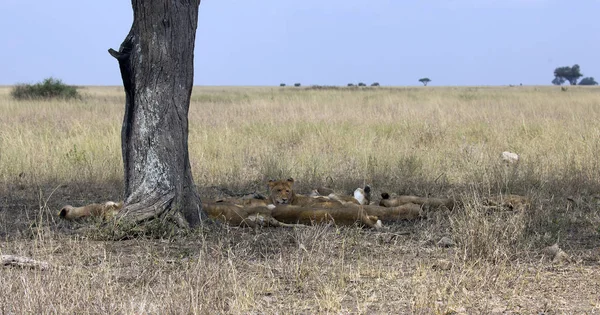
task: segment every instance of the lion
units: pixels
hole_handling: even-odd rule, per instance
[[[271,213],[272,217],[279,221],[289,223],[299,223],[309,225],[316,223],[322,223],[333,222],[337,225],[352,225],[356,223],[363,226],[371,228],[378,229],[382,227],[382,222],[395,222],[403,220],[414,220],[422,218],[423,214],[420,206],[412,203],[406,204],[396,207],[384,207],[373,205],[360,205],[349,203],[341,207],[335,208],[320,208],[318,204],[311,206],[278,205],[274,207]]]
[[[335,192],[334,191],[332,188],[331,188],[323,186],[320,187],[319,187],[315,190],[313,190],[317,192],[316,193],[322,196],[327,196]]]
[[[274,206],[281,205],[310,206],[317,205],[322,208],[332,208],[341,207],[345,204],[337,200],[332,200],[331,198],[318,195],[316,196],[308,196],[297,194],[293,191],[294,178],[289,178],[286,180],[269,180],[268,184],[269,188],[269,200]]]
[[[525,196],[510,194],[505,195],[501,195],[491,196],[483,200],[488,209],[505,209],[513,211],[523,211],[529,209],[531,205],[531,200]]]
[[[356,201],[361,205],[369,205],[371,201],[371,188],[368,184],[363,188],[358,188],[354,191],[353,196]]]
[[[232,226],[244,226],[254,228],[259,226],[286,227],[302,227],[305,225],[294,223],[288,224],[279,221],[272,217],[271,210],[274,206],[242,206],[234,203],[221,201],[210,203],[204,203],[203,208],[211,219],[224,222]]]
[[[321,192],[329,192],[332,190],[321,187],[312,191],[308,196],[296,194],[293,188],[294,181],[293,177],[286,180],[269,180],[268,184],[269,188],[269,200],[274,205],[287,205],[308,206],[312,206],[324,208],[333,208],[342,207],[350,203],[361,205],[366,205],[370,203],[370,186],[356,189],[353,196],[341,196],[331,193],[326,196],[321,195]]]
[[[284,204],[276,205],[249,207],[223,201],[218,201],[213,203],[206,203],[202,206],[208,214],[209,218],[227,223],[233,226],[244,226],[254,228],[258,226],[289,227],[302,227],[319,223],[324,223],[333,222],[337,225],[352,225],[356,223],[368,227],[377,229],[381,227],[381,222],[374,216],[368,216],[364,210],[357,206],[353,207],[335,208],[321,208],[317,206],[301,206]]]
[[[343,203],[351,203],[361,205],[369,205],[371,200],[371,193],[370,195],[371,189],[368,185],[363,188],[358,188],[354,191],[352,196],[340,196],[333,193],[329,194],[328,198],[339,201]]]
[[[365,210],[368,215],[376,217],[383,222],[389,223],[390,222],[395,222],[407,220],[411,221],[420,219],[424,217],[422,206],[414,203],[408,203],[397,206],[391,207],[384,207],[375,205],[357,206]]]
[[[58,215],[62,218],[68,220],[75,220],[82,219],[90,217],[100,217],[104,219],[110,219],[120,211],[123,206],[123,202],[116,203],[112,201],[109,201],[102,204],[95,203],[80,207],[74,207],[70,205],[66,205],[60,210]]]
[[[312,225],[322,223],[327,223],[331,222],[337,225],[341,225],[345,226],[357,224],[367,227],[377,229],[382,227],[381,221],[375,216],[370,215],[361,206],[353,206],[337,208],[324,208],[317,206],[300,206],[281,204],[273,207],[271,213],[272,217],[280,222],[295,223],[306,225]]]
[[[265,207],[271,204],[272,204],[270,200],[266,199],[250,198],[221,198],[211,202],[214,203],[226,203],[233,204],[244,207]]]
[[[390,198],[389,194],[385,192],[381,194],[382,199],[380,200],[379,205],[385,207],[394,207],[410,203],[417,204],[423,206],[436,208],[445,207],[450,210],[451,210],[455,207],[455,203],[454,199],[448,198],[433,198],[404,195],[393,198]]]

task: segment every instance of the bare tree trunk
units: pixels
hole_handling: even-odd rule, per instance
[[[160,216],[172,210],[182,214],[189,226],[194,227],[206,218],[191,173],[188,149],[188,112],[193,84],[193,62],[195,38],[200,0],[132,0],[134,19],[132,27],[118,52],[109,48],[109,53],[118,60],[126,95],[126,104],[121,136],[125,186],[124,193],[125,205],[120,217],[137,223]]]

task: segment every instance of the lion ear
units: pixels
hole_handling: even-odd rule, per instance
[[[290,178],[287,179],[287,181],[293,183],[294,181],[294,179],[290,177]]]
[[[275,184],[275,180],[271,179],[267,182],[267,184],[271,189]]]

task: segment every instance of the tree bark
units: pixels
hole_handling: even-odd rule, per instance
[[[118,60],[126,96],[125,111],[121,136],[124,167],[124,207],[119,216],[133,222],[140,222],[161,216],[168,212],[173,211],[184,218],[187,226],[194,227],[206,218],[191,172],[188,149],[188,113],[193,83],[194,66],[193,62],[195,38],[200,0],[132,0],[134,18],[131,30],[117,51],[109,48],[109,53]]]

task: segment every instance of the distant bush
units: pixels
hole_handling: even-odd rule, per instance
[[[348,83],[347,85],[348,87],[352,87],[355,85],[352,83]]]
[[[280,87],[284,87],[287,85],[284,83],[280,83]]]
[[[294,86],[296,87],[300,87],[301,85],[301,83],[295,83]]]
[[[377,87],[381,85],[377,82],[375,82],[370,85],[373,87]]]
[[[45,79],[40,83],[32,84],[19,84],[14,87],[11,92],[11,96],[16,99],[51,99],[55,98],[66,99],[71,99],[80,97],[76,87],[64,84],[61,80],[50,77]]]
[[[362,82],[360,82],[359,81],[358,86],[364,86],[362,87],[366,86],[366,84]]]
[[[579,85],[598,85],[598,84],[593,77],[586,77],[580,80]]]

